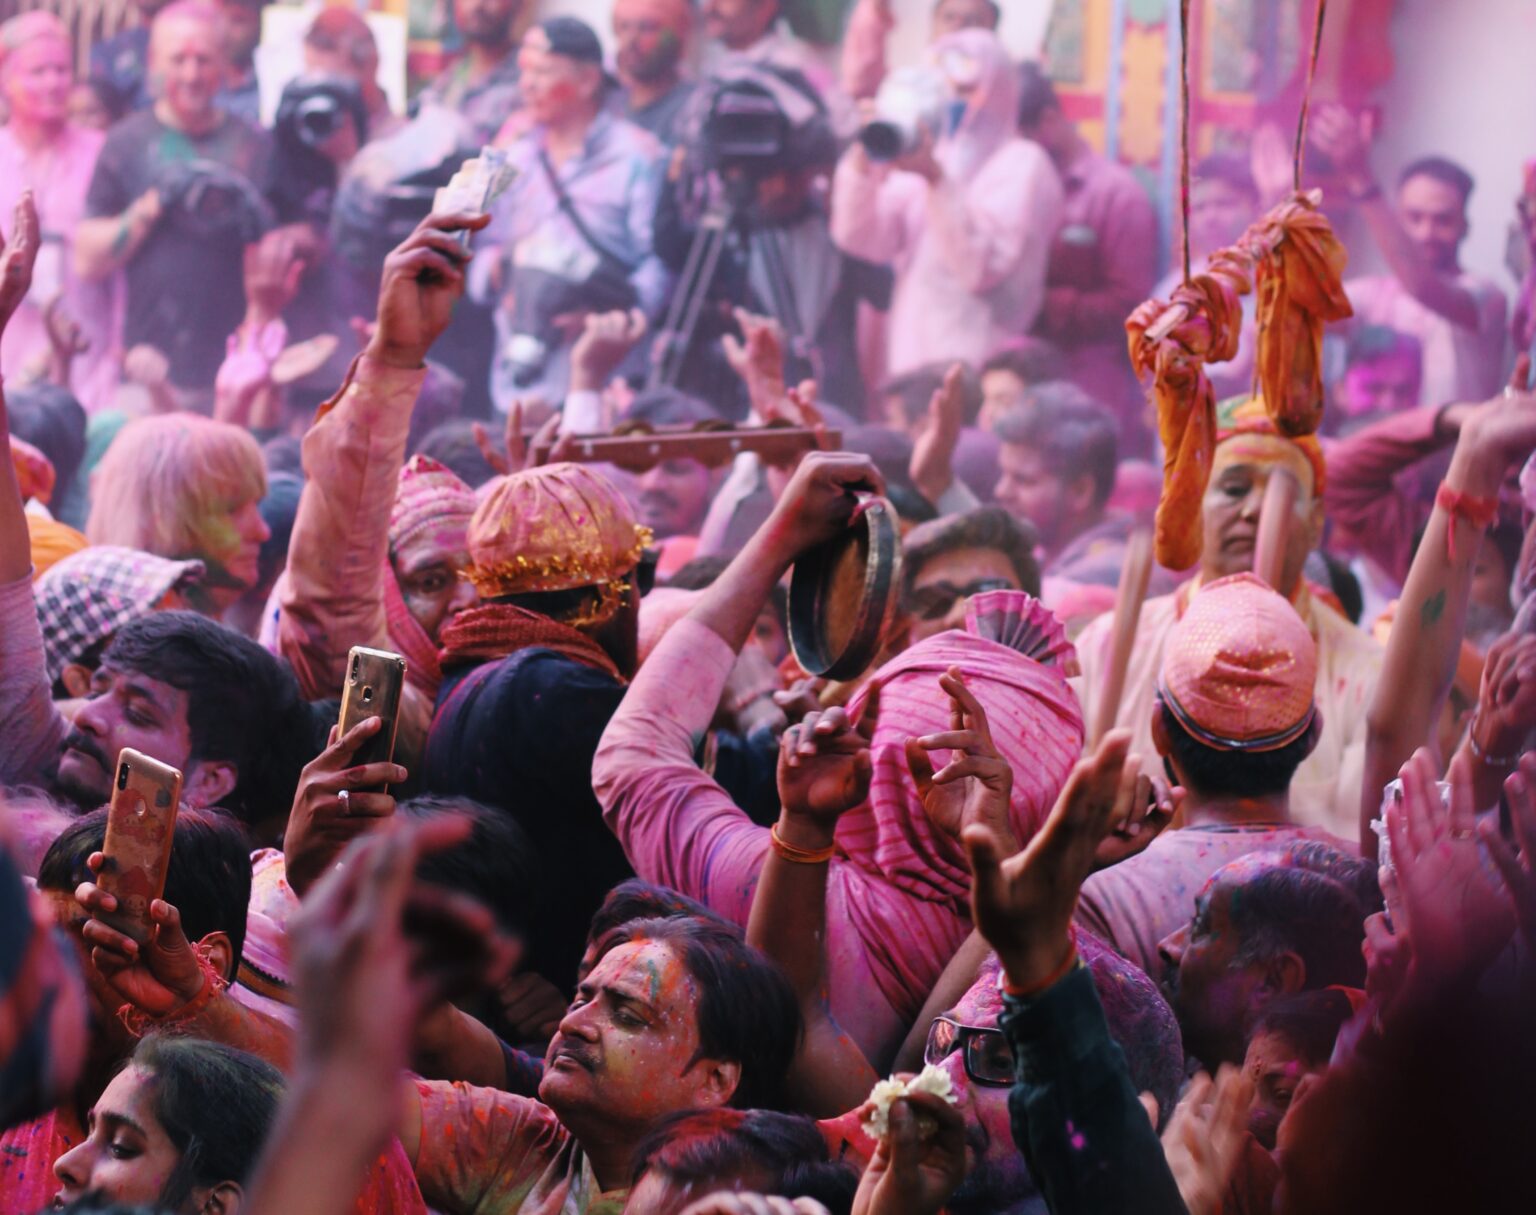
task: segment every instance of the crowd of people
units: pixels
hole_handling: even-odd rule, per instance
[[[1009,54],[996,0],[935,0],[920,62],[890,64],[891,0],[856,0],[832,54],[793,35],[777,0],[612,0],[612,61],[593,27],[516,0],[452,0],[458,55],[397,115],[381,85],[374,32],[350,3],[322,7],[303,37],[303,64],[262,127],[259,0],[137,0],[139,21],[77,62],[76,34],[44,6],[0,25],[0,1211],[96,1215],[605,1215],[1054,1215],[1520,1211],[1536,1199],[1527,1151],[1536,982],[1536,171],[1515,214],[1511,290],[1462,266],[1472,175],[1432,149],[1387,177],[1372,115],[1318,99],[1306,137],[1328,219],[1380,273],[1344,279],[1350,310],[1318,348],[1321,432],[1280,424],[1255,387],[1262,315],[1248,297],[1236,357],[1210,366],[1212,446],[1178,570],[1151,563],[1150,521],[1177,461],[1127,346],[1186,280],[1144,182],[1073,124],[1042,65]],[[829,680],[786,589],[798,562],[844,540],[874,504],[897,523],[900,557],[864,670]],[[1198,273],[1294,187],[1264,130],[1230,137],[1190,168],[1186,254]],[[158,887],[134,894],[113,882],[127,749],[181,774]],[[372,716],[343,713],[357,646],[403,659],[401,695]],[[444,186],[480,150],[507,170],[479,207]]]

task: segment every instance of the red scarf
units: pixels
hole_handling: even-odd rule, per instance
[[[405,602],[393,569],[387,562],[383,577],[388,636],[395,650],[407,660],[407,681],[435,703],[443,674],[436,647],[429,636],[410,612]]]
[[[608,654],[591,638],[572,627],[531,611],[508,604],[482,604],[457,614],[441,631],[443,667],[478,660],[502,658],[525,648],[544,648],[608,674],[622,684],[626,682]]]

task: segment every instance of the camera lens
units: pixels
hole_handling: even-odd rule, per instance
[[[344,115],[341,107],[334,97],[327,95],[320,95],[308,99],[298,105],[294,112],[295,129],[301,140],[312,147],[328,140],[339,129]]]
[[[887,121],[876,121],[866,124],[860,131],[859,138],[870,158],[878,162],[888,162],[899,158],[903,151],[905,142],[902,130],[896,123]]]

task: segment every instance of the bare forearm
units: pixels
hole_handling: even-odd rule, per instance
[[[774,850],[766,855],[754,896],[747,929],[748,942],[778,962],[793,984],[802,1006],[825,999],[826,896],[830,863],[798,864],[786,860]],[[832,827],[783,812],[776,827],[781,838],[790,846],[808,851],[818,851],[832,846]]]
[[[735,652],[739,652],[746,641],[763,607],[793,560],[775,536],[775,519],[771,519],[752,537],[726,570],[704,593],[689,617],[712,630]]]
[[[1471,294],[1455,285],[1445,276],[1426,266],[1386,200],[1378,195],[1362,204],[1361,211],[1393,275],[1423,305],[1461,328],[1476,329],[1479,323],[1477,303]]]
[[[75,236],[75,269],[82,279],[95,281],[105,278],[128,264],[146,239],[152,226],[137,219],[133,207],[118,216],[82,220]]]
[[[897,1055],[895,1066],[897,1071],[918,1070],[923,1066],[923,1055],[929,1029],[934,1019],[946,1010],[955,1006],[974,983],[991,948],[979,932],[972,931],[946,966]]]
[[[426,1079],[466,1082],[475,1086],[505,1090],[508,1081],[505,1054],[495,1033],[477,1019],[456,1008],[451,1008],[442,1025],[443,1032],[434,1034],[431,1043],[419,1043],[413,1063],[416,1071]]]
[[[1376,855],[1377,841],[1368,824],[1378,814],[1381,791],[1418,747],[1425,745],[1452,681],[1464,628],[1473,574],[1482,538],[1480,530],[1436,504],[1415,556],[1390,634],[1383,669],[1369,713],[1365,769],[1361,798],[1361,845],[1366,856]],[[1497,494],[1502,466],[1474,442],[1459,444],[1445,482],[1454,491],[1483,499]],[[1454,528],[1453,556],[1447,538]]]

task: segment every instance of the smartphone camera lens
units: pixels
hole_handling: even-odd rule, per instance
[[[364,704],[371,704],[373,697],[373,688],[369,685],[364,685],[362,693],[362,700]]]
[[[122,763],[119,768],[117,783],[118,790],[125,790],[127,785],[129,770],[128,764]]]

